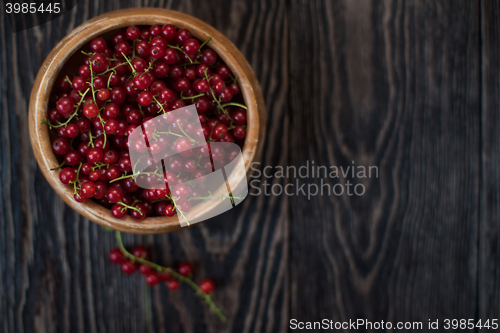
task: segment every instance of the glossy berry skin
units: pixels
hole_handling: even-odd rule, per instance
[[[108,188],[106,193],[106,197],[109,201],[113,203],[117,203],[123,199],[123,191],[115,186],[112,186]]]
[[[109,254],[109,258],[113,263],[118,264],[125,262],[125,258],[123,254],[119,248],[115,248],[111,250]]]
[[[84,116],[89,119],[91,119],[97,117],[99,113],[99,109],[97,105],[92,103],[84,106],[83,111]]]
[[[73,99],[69,97],[64,97],[60,99],[59,100],[56,105],[57,112],[59,112],[62,116],[67,117],[71,115],[74,111],[74,107],[75,103]]]
[[[170,217],[174,216],[176,213],[175,206],[170,204],[166,206],[164,210],[164,215]]]
[[[150,48],[150,54],[153,58],[158,59],[162,58],[164,54],[164,48],[159,45],[155,45]]]
[[[191,38],[184,42],[183,49],[188,55],[194,56],[198,51],[200,43],[195,39]]]
[[[144,259],[147,259],[148,257],[148,250],[145,246],[139,245],[134,248],[132,252],[133,256]]]
[[[65,184],[69,184],[70,182],[74,182],[76,179],[76,173],[73,168],[67,167],[63,169],[62,169],[59,175],[59,177],[62,183]]]
[[[110,94],[109,90],[105,88],[103,88],[99,90],[96,95],[97,99],[101,100],[99,101],[104,101],[108,99]]]
[[[97,37],[98,38],[94,38],[91,42],[90,47],[93,52],[103,52],[107,47],[107,45],[103,38]]]
[[[112,215],[116,218],[120,219],[126,216],[127,214],[127,208],[119,204],[114,204],[111,209]]]
[[[177,184],[174,188],[174,189],[172,193],[176,199],[177,198],[184,199],[188,197],[190,193],[190,188],[185,184]]]
[[[168,288],[173,291],[177,290],[178,288],[179,290],[180,285],[178,281],[176,280],[172,280],[168,282]]]
[[[177,30],[176,29],[173,25],[169,24],[167,24],[163,26],[161,30],[161,36],[168,40],[174,39],[175,38],[177,34]]]
[[[137,268],[135,264],[130,261],[125,261],[127,262],[122,263],[121,268],[124,273],[128,275],[130,275],[136,272]]]
[[[93,197],[96,191],[95,188],[95,184],[91,181],[87,181],[83,183],[81,187],[81,192],[86,198],[90,198]]]
[[[232,132],[233,132],[233,136],[237,139],[243,139],[246,135],[246,130],[245,128],[241,126],[238,126],[234,128]]]
[[[178,270],[180,274],[187,277],[188,276],[192,274],[193,270],[193,268],[191,264],[186,262],[184,262],[179,265]]]
[[[152,273],[147,276],[146,281],[149,284],[147,285],[153,286],[157,285],[160,281],[160,280],[157,274],[156,273]]]
[[[247,122],[247,116],[245,111],[241,109],[240,109],[231,113],[231,117],[233,121],[236,126],[242,126],[246,124]]]
[[[180,29],[177,33],[176,40],[177,38],[177,42],[181,45],[184,45],[186,41],[193,37],[192,36],[189,30],[185,29]]]
[[[64,138],[56,138],[52,143],[52,149],[55,154],[60,155],[64,155],[68,152],[70,147],[69,144],[68,140]]]
[[[214,50],[208,49],[204,49],[202,52],[201,62],[206,65],[209,66],[210,66],[214,65],[217,60],[217,55]]]
[[[64,161],[65,161],[67,165],[72,166],[78,164],[80,161],[81,155],[75,150],[70,150],[72,151],[68,151],[64,156]]]
[[[153,94],[149,91],[142,91],[139,95],[137,100],[140,106],[146,106],[152,103],[153,99]]]
[[[144,275],[148,276],[149,274],[153,273],[153,270],[151,266],[145,264],[141,264],[139,267],[139,272]]]
[[[206,294],[210,294],[215,288],[215,286],[214,282],[210,279],[205,279],[201,281],[199,285],[200,289]]]
[[[139,38],[141,33],[139,28],[135,26],[131,26],[127,28],[126,32],[125,32],[128,39],[130,40],[134,40]]]

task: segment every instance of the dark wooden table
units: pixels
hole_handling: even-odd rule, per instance
[[[0,332],[288,332],[290,318],[308,322],[321,320],[422,321],[426,329],[428,320],[463,319],[482,320],[500,318],[500,225],[497,220],[500,208],[500,9],[497,1],[253,1],[235,0],[213,1],[81,1],[70,13],[49,23],[13,34],[2,11],[1,19],[0,242]],[[266,196],[250,196],[240,207],[189,230],[154,237],[125,236],[128,246],[143,243],[154,249],[154,260],[169,266],[187,260],[195,263],[196,277],[212,277],[218,286],[213,299],[222,306],[229,321],[222,323],[203,306],[188,287],[172,293],[163,285],[148,290],[140,276],[125,277],[107,258],[108,251],[116,245],[114,235],[74,213],[54,193],[38,169],[29,142],[27,118],[29,98],[33,80],[44,58],[58,41],[80,23],[107,11],[136,6],[156,6],[178,10],[198,17],[220,30],[242,50],[254,69],[262,87],[268,114],[267,138],[262,159],[263,165],[303,165],[308,161],[327,166],[378,166],[380,177],[360,180],[367,187],[364,196]],[[299,179],[302,184],[321,184],[321,178]],[[277,178],[271,181],[284,185],[297,180]]]

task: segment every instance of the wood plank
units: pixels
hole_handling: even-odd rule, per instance
[[[478,276],[478,309],[479,317],[483,322],[488,319],[498,318],[500,314],[500,306],[498,301],[500,296],[500,273],[498,269],[500,257],[500,228],[498,221],[500,202],[500,145],[499,141],[500,125],[499,111],[500,107],[500,80],[498,73],[500,66],[500,51],[499,47],[500,29],[499,16],[500,12],[499,3],[492,1],[481,1],[482,79],[481,113],[482,139],[482,157],[480,205],[479,261]]]
[[[290,11],[291,129],[291,163],[298,166],[314,159],[315,165],[338,166],[379,166],[379,177],[368,179],[353,177],[325,180],[332,185],[348,181],[365,185],[366,193],[362,196],[317,196],[308,200],[303,196],[291,197],[291,317],[302,321],[363,319],[392,321],[409,320],[427,323],[427,319],[475,318],[477,293],[477,253],[480,156],[480,98],[479,7],[477,2],[417,1],[309,1],[293,0]],[[300,179],[303,184],[322,184],[319,178]]]
[[[28,99],[33,80],[43,59],[60,39],[79,24],[106,11],[143,5],[164,7],[186,12],[204,20],[224,33],[241,49],[252,65],[261,83],[266,98],[270,123],[263,161],[267,164],[285,164],[288,158],[287,71],[287,23],[285,2],[227,1],[221,4],[223,11],[204,1],[114,1],[81,1],[70,13],[44,25],[15,34],[11,33],[3,11],[1,15],[2,60],[1,65],[2,144],[0,186],[4,189],[0,194],[0,298],[0,327],[6,332],[142,332],[148,327],[150,332],[252,332],[281,332],[286,330],[288,306],[287,264],[288,260],[288,200],[283,197],[250,197],[241,206],[205,224],[174,234],[151,237],[125,236],[125,243],[130,246],[143,243],[154,249],[154,260],[167,265],[175,265],[184,260],[194,262],[197,282],[205,277],[212,277],[216,282],[215,302],[223,307],[229,322],[223,324],[202,305],[191,290],[186,287],[178,292],[169,292],[165,285],[151,288],[151,301],[145,301],[148,291],[141,276],[126,277],[107,261],[107,252],[116,245],[113,233],[108,233],[72,212],[53,192],[37,168],[29,144],[26,122]]]

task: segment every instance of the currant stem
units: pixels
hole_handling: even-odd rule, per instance
[[[177,46],[169,45],[168,47],[178,50],[184,54],[189,60],[191,65],[192,63],[193,65],[193,61],[190,56],[185,53],[185,52],[181,47]]]
[[[137,257],[132,254],[125,249],[120,232],[116,231],[116,236],[120,250],[125,257],[135,262],[147,265],[155,269],[159,272],[163,271],[168,273],[181,282],[185,283],[195,290],[196,294],[200,296],[205,302],[209,307],[209,309],[217,315],[221,321],[225,322],[226,318],[222,312],[214,303],[209,295],[203,292],[199,286],[195,282],[189,278],[182,275],[170,268],[161,266],[155,263],[139,257]]]
[[[120,201],[117,203],[129,209],[135,210],[136,211],[140,213],[142,217],[143,213],[137,208],[132,206],[130,206],[126,204],[121,201]]]
[[[157,100],[155,96],[153,96],[153,100],[159,105],[160,105],[161,109],[165,115],[166,112],[165,109],[163,107],[164,104],[162,104]]]
[[[226,103],[222,105],[222,107],[231,106],[236,106],[242,108],[246,110],[248,110],[247,106],[243,105],[243,104],[231,102],[232,103]]]
[[[80,106],[87,93],[90,89],[91,88],[87,88],[87,90],[82,94],[81,95],[81,100],[75,106],[75,112],[70,116],[66,122],[62,123],[59,122],[59,124],[54,126],[47,122],[48,123],[50,128],[58,128],[62,126],[66,126],[77,114]]]
[[[122,54],[125,59],[130,66],[132,71],[132,74],[135,76],[137,72],[136,71],[134,67],[133,66],[130,61],[124,53],[122,51]]]
[[[203,46],[204,47],[212,38],[212,36],[209,36],[207,40],[206,40],[199,46],[199,50],[201,50]]]
[[[49,170],[54,171],[60,169],[65,165],[65,161],[63,161],[60,165],[54,168],[53,168]]]

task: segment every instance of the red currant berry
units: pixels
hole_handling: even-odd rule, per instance
[[[145,264],[141,264],[139,267],[139,272],[142,274],[147,276],[153,272],[153,270],[151,266]]]
[[[167,282],[171,280],[172,280],[172,275],[165,271],[161,271],[163,272],[158,273],[159,278],[161,282]]]
[[[156,25],[152,25],[149,29],[150,35],[154,37],[159,36],[161,32],[161,28],[160,26],[155,24]]]
[[[136,264],[135,264],[130,261],[125,261],[127,262],[122,263],[121,268],[124,273],[128,275],[130,275],[136,272],[137,268]]]
[[[222,93],[224,91],[226,87],[224,81],[221,81],[217,82],[214,86],[214,91],[218,93]]]
[[[63,97],[57,101],[56,107],[57,111],[63,116],[65,117],[69,117],[74,111],[74,107],[75,103],[73,99],[69,97]]]
[[[103,150],[99,148],[91,148],[88,152],[87,154],[87,158],[88,162],[92,163],[96,163],[100,162],[103,158],[104,157]]]
[[[146,106],[152,103],[153,99],[153,94],[149,91],[143,91],[139,94],[138,99],[138,101],[139,105],[144,106]]]
[[[113,203],[117,203],[123,199],[123,191],[115,186],[112,186],[108,188],[106,193],[106,197],[109,201]]]
[[[201,62],[206,65],[209,66],[210,66],[214,65],[217,60],[217,55],[214,50],[208,49],[204,49],[202,52]]]
[[[140,30],[138,27],[134,26],[129,26],[126,31],[126,35],[129,40],[134,40],[139,38],[140,36]]]
[[[241,91],[239,85],[236,83],[232,83],[229,85],[229,89],[232,91],[233,95],[236,95],[241,93]]]
[[[140,211],[135,210],[131,210],[130,214],[131,214],[132,217],[137,220],[141,220],[145,218],[147,213],[147,206],[144,204],[146,203],[138,203],[133,206],[139,210]]]
[[[147,275],[146,281],[148,284],[148,285],[152,286],[157,285],[160,281],[158,274],[154,273]]]
[[[106,171],[106,175],[107,177],[110,181],[120,177],[121,173],[119,167],[115,165],[112,165],[108,167]]]
[[[133,256],[144,259],[147,259],[148,257],[148,250],[145,246],[139,245],[135,247],[132,252]]]
[[[91,61],[92,70],[95,72],[101,72],[106,70],[108,65],[108,62],[105,56],[99,53],[96,53],[96,54],[92,56]]]
[[[158,59],[162,58],[164,54],[164,49],[162,46],[158,45],[155,45],[150,48],[150,54],[153,58]]]
[[[79,163],[81,159],[81,155],[75,150],[70,150],[72,151],[68,151],[64,156],[64,161],[65,161],[67,165],[71,166],[75,165]]]
[[[176,40],[177,38],[177,42],[181,45],[185,45],[183,44],[188,40],[192,38],[192,36],[189,30],[185,29],[180,29],[177,33]]]
[[[92,103],[84,106],[83,110],[83,114],[86,118],[91,119],[97,117],[99,113],[99,109],[97,105]]]
[[[187,54],[192,56],[196,54],[198,52],[199,46],[199,42],[195,39],[191,38],[184,42],[183,48],[186,53]]]
[[[205,279],[201,281],[199,285],[200,289],[206,294],[210,294],[214,289],[215,287],[214,282],[210,279]]]
[[[127,208],[120,204],[114,204],[111,209],[111,212],[114,217],[120,219],[126,216],[127,214]]]
[[[103,52],[107,47],[107,43],[102,38],[98,37],[92,40],[90,44],[90,47],[93,52]]]
[[[87,181],[83,183],[81,187],[81,192],[86,198],[90,198],[93,197],[96,191],[95,190],[95,184],[91,181]]]
[[[60,181],[64,184],[69,184],[70,182],[74,182],[76,179],[76,173],[74,169],[69,167],[65,167],[67,168],[62,169],[59,175]]]
[[[184,199],[188,197],[190,193],[190,189],[187,185],[183,184],[178,184],[174,187],[173,194],[176,198]]]
[[[101,88],[96,95],[97,97],[100,101],[104,101],[108,99],[110,94],[109,90],[105,88]]]
[[[120,105],[124,103],[126,98],[126,93],[123,87],[113,87],[110,93],[110,96],[111,102],[116,103],[114,104]]]
[[[245,128],[241,126],[238,126],[234,128],[232,134],[233,132],[233,136],[237,139],[243,139],[246,135],[246,130]]]
[[[193,271],[193,267],[190,263],[184,262],[179,265],[178,270],[180,274],[187,277],[187,276],[191,275]]]
[[[115,248],[111,250],[109,254],[109,258],[112,262],[116,264],[120,264],[124,262],[125,260],[125,258],[123,254],[119,248]]]
[[[179,290],[180,285],[178,281],[176,280],[172,280],[168,282],[168,288],[173,291],[177,290],[178,288]]]
[[[177,50],[170,48],[166,48],[164,51],[163,61],[167,64],[169,65],[173,65],[180,61],[180,58],[178,53]]]
[[[90,66],[85,64],[81,66],[80,67],[78,72],[80,76],[86,78],[90,78],[91,76]]]
[[[174,205],[168,204],[170,205],[165,206],[164,213],[165,216],[171,217],[175,215],[176,213],[176,211]]]
[[[163,26],[161,30],[161,34],[165,39],[170,40],[175,38],[177,34],[177,30],[176,29],[173,25],[169,24],[167,24]]]

